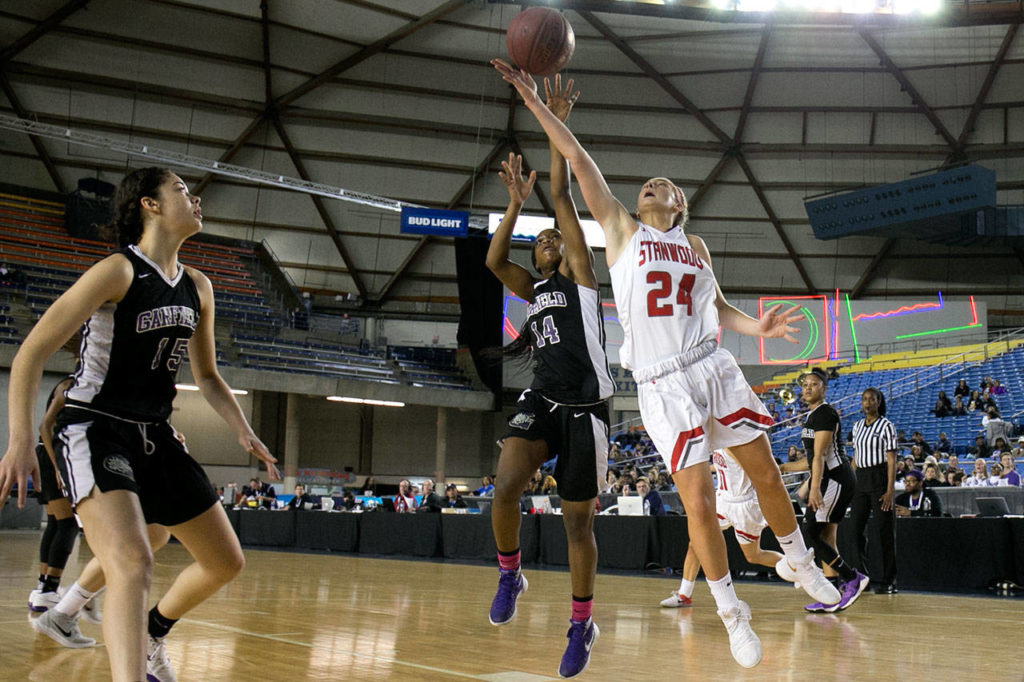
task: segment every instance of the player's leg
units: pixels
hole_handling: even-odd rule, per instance
[[[493,625],[500,625],[510,622],[515,615],[518,597],[528,588],[528,582],[521,573],[521,563],[519,535],[521,520],[520,499],[532,474],[548,457],[547,443],[542,439],[532,440],[516,437],[506,437],[503,444],[494,483],[495,487],[491,508],[491,522],[498,554],[499,572],[498,586],[490,608],[489,619]]]
[[[774,568],[784,557],[778,552],[762,548],[759,542],[760,538],[756,541],[740,541],[738,536],[739,545],[747,561],[752,564],[756,564]]]
[[[867,573],[868,538],[866,532],[871,512],[871,499],[874,495],[874,490],[866,473],[858,470],[856,477],[856,487],[850,505],[850,525],[856,541],[857,551],[857,556],[853,558],[855,564],[858,569]]]
[[[682,578],[678,589],[673,592],[670,596],[660,602],[661,606],[667,608],[678,608],[691,605],[694,586],[700,570],[700,562],[691,542],[688,547],[684,560],[682,572]]]
[[[47,527],[40,546],[41,578],[39,587],[30,596],[30,608],[34,611],[44,611],[54,606],[60,598],[58,591],[64,569],[73,550],[79,531],[70,504],[66,498],[60,497],[47,502],[46,509],[48,518]]]

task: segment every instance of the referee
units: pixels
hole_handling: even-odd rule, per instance
[[[878,543],[882,553],[883,576],[880,582],[876,580],[875,592],[879,594],[893,594],[897,592],[895,581],[896,566],[895,559],[894,490],[897,449],[897,433],[895,427],[885,416],[886,408],[883,394],[877,388],[867,388],[862,395],[861,407],[865,417],[855,423],[853,430],[853,443],[855,454],[856,489],[851,505],[851,519],[857,540],[858,554],[857,561],[860,568],[867,574],[867,526],[872,510],[877,519]]]

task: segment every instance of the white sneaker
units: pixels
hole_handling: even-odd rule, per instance
[[[762,649],[760,640],[750,626],[751,614],[749,606],[744,602],[740,601],[738,607],[717,611],[726,627],[729,634],[730,648],[732,654],[737,663],[746,668],[752,668],[760,663],[762,656]]]
[[[74,649],[91,647],[95,645],[95,640],[83,635],[78,626],[77,619],[63,614],[54,609],[50,609],[37,618],[32,618],[31,625],[35,630],[46,635],[63,646]]]
[[[151,677],[154,682],[177,682],[177,678],[166,652],[164,638],[155,638],[148,635],[147,660],[147,680]]]
[[[838,590],[825,576],[821,569],[815,564],[813,549],[809,549],[804,557],[794,562],[787,560],[788,564],[795,574],[796,580],[808,595],[817,602],[827,605],[835,604],[840,601],[841,596]]]
[[[683,596],[674,591],[673,594],[660,602],[660,606],[667,608],[680,608],[686,606],[691,606],[692,602],[690,598]]]
[[[88,622],[94,624],[98,625],[102,624],[102,613],[98,598],[100,593],[98,591],[82,608],[81,613],[81,617]]]
[[[801,586],[796,572],[789,563],[787,559],[784,557],[779,560],[775,566],[775,570],[778,577],[788,582],[793,583],[795,588],[800,588]]]
[[[43,592],[40,590],[33,590],[30,594],[28,605],[31,610],[35,612],[45,612],[57,604],[61,598],[61,593],[57,592]]]

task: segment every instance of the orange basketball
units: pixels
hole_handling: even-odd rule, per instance
[[[520,13],[510,22],[506,35],[506,44],[509,55],[516,66],[533,75],[550,75],[559,71],[567,65],[573,54],[575,46],[575,37],[571,26],[563,14],[551,8],[531,7]]]

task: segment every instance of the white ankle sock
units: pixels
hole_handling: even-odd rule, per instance
[[[83,607],[96,593],[87,591],[75,582],[60,601],[54,608],[64,615],[71,617],[75,617]]]
[[[804,558],[808,551],[802,534],[799,527],[791,533],[785,536],[777,538],[781,547],[783,550],[787,559],[791,564]]]
[[[718,580],[706,580],[709,586],[719,611],[737,607],[739,606],[739,601],[735,591],[731,575],[727,573],[725,576]]]
[[[689,581],[684,578],[681,582],[678,592],[681,596],[688,598],[692,597],[692,595],[695,585],[695,581]]]

